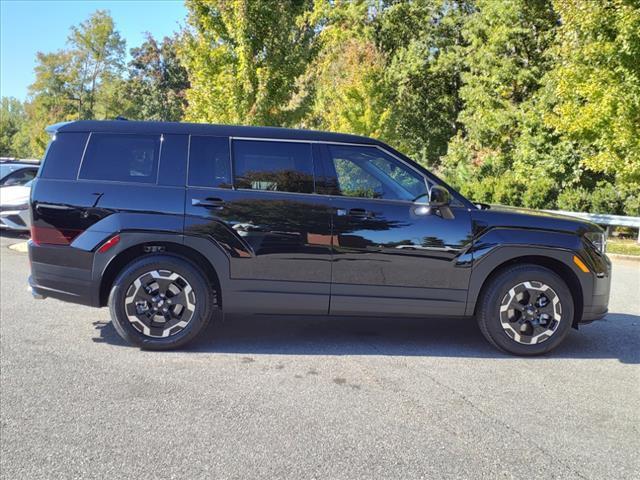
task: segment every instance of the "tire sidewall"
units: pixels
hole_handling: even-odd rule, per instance
[[[193,339],[207,324],[212,312],[212,288],[201,272],[189,262],[181,258],[168,255],[153,255],[135,261],[126,266],[113,283],[108,302],[112,320],[115,328],[122,338],[133,345],[146,349],[160,350],[177,348],[184,345]],[[140,275],[153,270],[170,270],[184,277],[191,286],[196,298],[194,314],[186,327],[178,333],[164,338],[155,338],[147,336],[135,329],[127,317],[125,309],[125,296],[130,286]]]
[[[569,332],[572,326],[574,317],[574,307],[573,296],[563,280],[557,274],[545,268],[532,266],[530,268],[521,267],[506,271],[496,277],[484,302],[480,321],[484,322],[486,332],[498,347],[510,353],[527,356],[544,354],[554,349],[562,342]],[[528,345],[518,343],[509,336],[501,325],[499,312],[502,300],[509,290],[516,285],[528,281],[541,282],[551,287],[557,294],[561,302],[562,314],[560,322],[557,329],[550,338],[538,344]]]

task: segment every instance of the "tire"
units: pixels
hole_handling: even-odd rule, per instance
[[[532,356],[545,354],[556,348],[567,336],[572,326],[574,317],[574,304],[572,295],[565,282],[554,272],[546,268],[531,264],[524,264],[507,268],[491,279],[484,289],[479,303],[476,317],[482,334],[495,347],[505,352],[521,356]]]
[[[150,255],[131,262],[122,270],[113,283],[110,293],[108,303],[114,327],[120,336],[132,345],[151,350],[168,350],[182,347],[195,338],[208,324],[215,306],[214,289],[199,268],[182,258],[169,255]]]

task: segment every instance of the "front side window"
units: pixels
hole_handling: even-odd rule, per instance
[[[313,193],[314,189],[313,162],[310,143],[298,142],[258,141],[242,140],[236,140],[233,145],[234,169],[235,184],[237,188],[302,193]]]
[[[188,183],[191,186],[206,187],[231,188],[231,180],[229,150],[229,137],[221,137],[191,136],[189,151],[189,172]]]
[[[424,177],[399,161],[375,147],[329,145],[330,158],[337,178],[339,194],[346,196],[368,198],[404,200],[411,201],[427,193],[427,188]]]
[[[159,135],[114,134],[99,133],[93,133],[90,138],[82,163],[79,176],[80,179],[145,183],[157,183],[158,160],[161,142]]]

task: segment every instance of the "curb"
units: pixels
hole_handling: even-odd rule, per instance
[[[24,242],[20,242],[9,245],[8,248],[12,250],[16,251],[20,253],[27,253],[28,251],[28,243],[29,242],[25,241]]]
[[[640,255],[634,255],[620,254],[608,253],[607,256],[612,260],[629,260],[633,261],[640,262]]]

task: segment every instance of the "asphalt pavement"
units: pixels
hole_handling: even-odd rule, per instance
[[[59,478],[177,478],[254,479],[488,478],[639,479],[640,464],[640,261],[615,261],[610,313],[604,320],[571,332],[564,344],[549,356],[527,360],[498,353],[486,342],[473,321],[287,317],[232,317],[209,328],[201,339],[183,352],[145,352],[125,345],[113,330],[107,309],[93,309],[52,300],[34,301],[27,290],[28,256],[5,247],[21,239],[3,234],[0,240],[0,476],[4,479]]]

